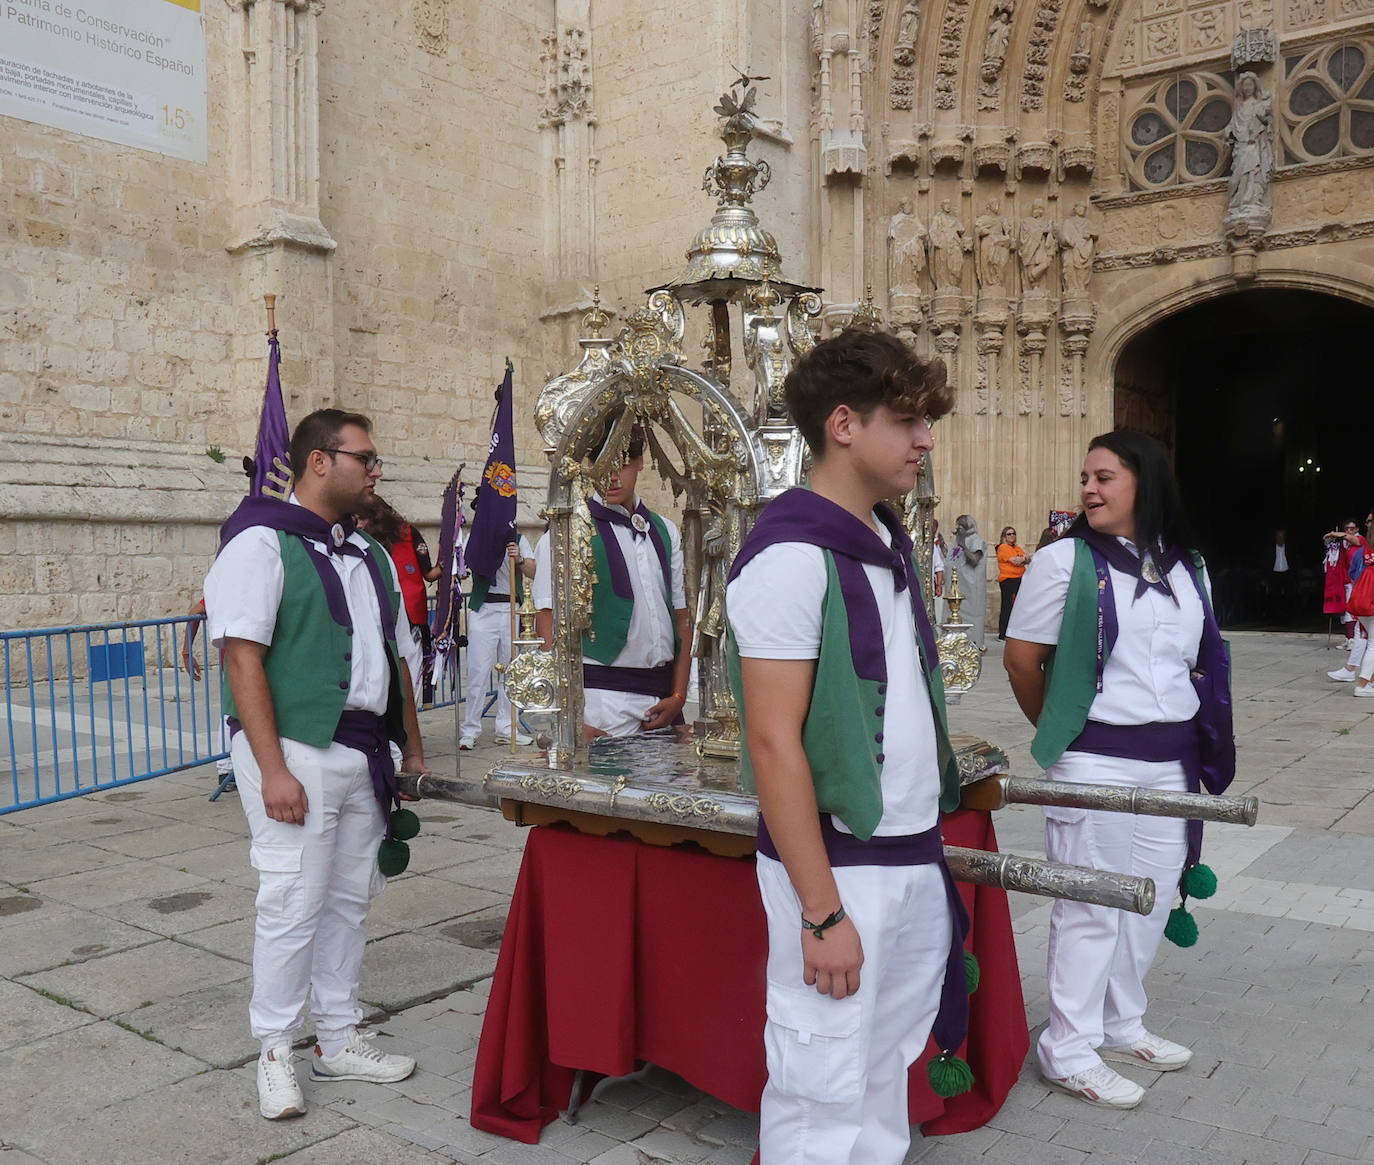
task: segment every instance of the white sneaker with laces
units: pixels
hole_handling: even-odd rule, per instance
[[[462,735],[459,741],[459,749],[465,751],[469,751],[473,749],[475,745],[475,738],[468,735]]]
[[[325,1057],[319,1045],[314,1046],[312,1078],[319,1080],[359,1080],[382,1083],[397,1082],[410,1076],[415,1071],[416,1061],[409,1057],[384,1053],[372,1046],[369,1041],[375,1038],[375,1032],[360,1033],[355,1029],[350,1033],[348,1045],[335,1056]]]
[[[1096,1106],[1117,1109],[1128,1109],[1136,1107],[1144,1097],[1144,1089],[1103,1064],[1098,1064],[1084,1071],[1061,1078],[1050,1077],[1041,1070],[1042,1080],[1052,1088],[1083,1100]]]
[[[1104,1060],[1137,1064],[1160,1072],[1177,1070],[1187,1065],[1193,1056],[1189,1048],[1146,1031],[1140,1038],[1128,1044],[1102,1047],[1098,1052]]]
[[[1374,683],[1369,683],[1363,686],[1357,685],[1352,691],[1352,695],[1356,697],[1365,697],[1374,698]]]
[[[1327,673],[1329,679],[1341,682],[1350,682],[1355,680],[1357,673],[1356,669],[1348,668],[1343,666]]]
[[[290,1045],[283,1045],[271,1051],[260,1054],[257,1070],[257,1079],[260,1113],[265,1119],[274,1120],[304,1115],[306,1108],[302,1093],[295,1076],[292,1051]]]

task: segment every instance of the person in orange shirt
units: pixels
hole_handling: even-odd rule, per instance
[[[1001,593],[1001,605],[998,635],[999,640],[1005,640],[1008,623],[1023,574],[1032,556],[1016,544],[1017,533],[1014,527],[1006,527],[1002,531],[996,550],[998,565],[998,582]]]

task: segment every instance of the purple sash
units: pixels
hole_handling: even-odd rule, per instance
[[[638,536],[629,517],[598,502],[593,498],[588,498],[588,508],[603,544],[610,575],[609,581],[615,594],[625,600],[633,600],[633,591],[623,553],[618,540],[613,534],[613,526],[619,525],[631,530]],[[647,506],[641,500],[636,507],[635,514],[643,517],[648,524],[646,535],[657,553],[665,579],[670,579],[668,547],[664,545]]]
[[[747,563],[769,546],[783,542],[801,542],[832,551],[849,622],[851,652],[856,672],[860,678],[885,684],[887,678],[882,629],[875,596],[862,567],[867,564],[891,570],[895,592],[908,592],[922,658],[927,674],[938,668],[938,652],[932,626],[926,611],[912,557],[913,544],[895,514],[883,503],[873,509],[892,537],[891,547],[866,523],[833,502],[805,488],[795,486],[768,504],[732,564],[729,577],[732,582]]]
[[[969,1013],[969,1002],[964,963],[964,948],[970,928],[970,920],[945,860],[941,830],[938,824],[919,834],[905,835],[875,835],[867,842],[837,829],[827,813],[820,816],[821,833],[831,867],[870,866],[897,867],[939,864],[951,918],[952,936],[937,1018],[932,1028],[932,1035],[942,1052],[954,1053],[966,1039]],[[761,814],[758,825],[758,852],[768,858],[781,861]]]
[[[673,693],[674,662],[669,661],[655,667],[647,668],[622,667],[583,663],[583,688],[612,691],[654,697],[662,700]],[[680,711],[671,724],[686,724],[684,714]]]

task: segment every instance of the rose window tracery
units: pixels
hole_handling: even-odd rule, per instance
[[[1285,81],[1278,107],[1282,146],[1280,165],[1295,165],[1374,151],[1374,42],[1346,40],[1286,56],[1284,63]]]
[[[1223,132],[1231,117],[1232,81],[1231,73],[1176,73],[1155,82],[1142,96],[1125,125],[1125,156],[1127,173],[1133,190],[1155,189],[1221,177],[1226,171],[1227,160]]]

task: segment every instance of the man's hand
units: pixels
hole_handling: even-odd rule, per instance
[[[264,771],[262,775],[262,797],[265,810],[269,818],[289,824],[303,825],[308,808],[307,798],[302,785],[286,768],[270,772]]]
[[[589,724],[584,723],[583,730],[583,735],[584,743],[588,743],[597,738],[610,735],[604,731]]]
[[[199,681],[202,676],[202,668],[199,660],[186,651],[183,651],[181,658],[185,669],[194,681]]]
[[[668,726],[677,716],[685,706],[685,698],[675,693],[650,706],[642,719],[644,731],[653,731]]]
[[[417,773],[423,775],[432,775],[425,762],[422,748],[407,748],[402,755],[400,770],[409,773]],[[403,793],[398,793],[399,799],[403,801],[418,801],[422,799],[418,796],[408,796]]]
[[[861,941],[853,923],[847,915],[842,921],[826,929],[823,936],[819,938],[809,930],[802,930],[801,939],[805,983],[816,987],[817,991],[839,1000],[858,991],[860,984],[860,971],[864,958]],[[809,921],[820,922],[822,918],[805,916]]]

